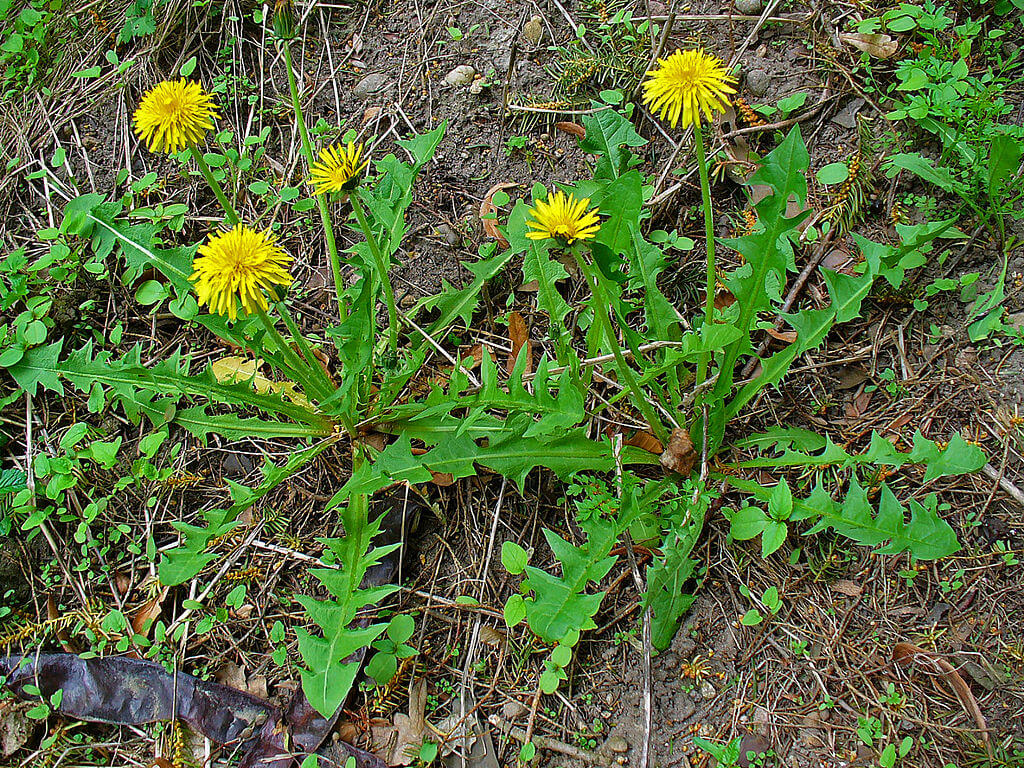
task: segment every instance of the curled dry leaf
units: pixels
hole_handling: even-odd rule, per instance
[[[768,328],[767,332],[770,336],[780,341],[782,341],[788,344],[794,343],[797,339],[797,333],[794,331],[779,331],[772,328]]]
[[[856,49],[867,53],[876,58],[885,59],[895,55],[899,44],[888,35],[876,33],[872,34],[860,33],[841,33],[839,37],[840,41]]]
[[[149,631],[154,621],[161,614],[162,604],[168,593],[169,587],[164,587],[159,594],[142,605],[133,616],[131,620],[132,629],[135,634],[148,637]]]
[[[581,139],[585,138],[586,132],[583,126],[574,122],[565,121],[555,122],[555,127],[560,130]]]
[[[493,196],[497,191],[516,187],[516,183],[506,182],[496,184],[489,189],[480,205],[479,211],[479,215],[484,230],[487,235],[498,242],[500,248],[504,249],[509,246],[507,239],[503,236],[498,228],[496,219],[488,215],[495,214],[497,210],[492,201]]]
[[[736,297],[726,288],[721,288],[716,291],[714,302],[715,309],[719,310],[723,310],[731,306],[736,303]]]
[[[898,643],[893,647],[892,658],[894,663],[904,669],[921,669],[933,677],[940,676],[950,685],[966,712],[970,714],[980,732],[990,758],[994,755],[986,721],[969,686],[954,667],[942,657],[909,643]]]
[[[509,314],[509,333],[511,345],[511,351],[508,357],[506,365],[507,372],[511,373],[521,352],[525,346],[526,354],[524,373],[529,375],[532,371],[532,358],[533,354],[532,343],[529,337],[529,332],[524,319],[520,313],[514,311]]]
[[[674,472],[687,476],[691,473],[698,457],[697,452],[687,430],[679,428],[674,428],[671,434],[669,444],[660,457],[660,464],[668,471]]]
[[[664,447],[654,434],[647,430],[638,430],[631,436],[623,441],[624,445],[636,447],[654,454],[660,454],[664,451]]]

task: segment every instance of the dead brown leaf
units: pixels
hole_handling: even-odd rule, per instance
[[[506,367],[510,375],[521,352],[525,346],[526,363],[524,370],[525,375],[532,373],[532,358],[533,354],[532,343],[529,337],[529,331],[521,314],[516,311],[512,311],[509,316],[509,333],[511,344],[511,352],[508,357]]]
[[[664,469],[687,476],[691,473],[698,456],[688,431],[681,428],[674,428],[671,434],[669,444],[661,455],[659,460]]]
[[[736,297],[726,288],[721,288],[716,291],[714,302],[715,309],[719,310],[723,310],[731,306],[736,303]]]
[[[892,39],[889,35],[877,33],[872,34],[864,33],[839,33],[840,41],[875,58],[884,59],[894,56],[898,48],[898,42]]]
[[[859,386],[867,380],[868,376],[867,372],[862,368],[855,366],[844,366],[838,370],[838,379],[837,388],[841,390],[853,389]]]
[[[768,328],[767,332],[770,336],[780,341],[786,342],[788,344],[794,343],[797,339],[797,333],[794,331],[779,331],[772,328]]]
[[[623,441],[624,445],[636,447],[654,454],[662,454],[664,447],[654,434],[647,430],[638,430],[631,436]]]
[[[410,765],[416,760],[426,732],[425,708],[426,700],[426,679],[422,678],[415,684],[410,695],[409,708],[410,714],[398,713],[394,714],[395,740],[388,763],[393,766],[399,766]]]
[[[498,228],[496,219],[490,214],[496,214],[497,209],[492,202],[493,195],[500,190],[517,187],[517,183],[505,182],[496,184],[489,189],[480,205],[479,214],[485,233],[490,237],[498,242],[500,248],[504,249],[509,246],[507,239],[503,236]]]
[[[986,721],[969,686],[951,664],[943,658],[910,643],[897,643],[893,648],[892,658],[894,663],[905,669],[922,668],[933,677],[937,674],[947,681],[967,713],[972,717],[981,734],[990,758],[994,755]]]
[[[855,582],[847,579],[839,579],[831,585],[833,590],[849,597],[859,597],[863,592],[863,587]]]
[[[148,637],[149,630],[156,619],[160,614],[162,609],[162,603],[168,593],[169,588],[164,587],[161,592],[152,599],[143,604],[136,612],[131,619],[131,624],[133,631],[136,635],[140,635]]]
[[[447,473],[437,472],[429,470],[432,476],[432,482],[439,487],[448,487],[454,484],[455,480],[452,473]],[[425,455],[428,451],[428,449],[416,447],[412,447],[411,452],[413,456]]]
[[[574,122],[565,121],[555,122],[555,127],[560,130],[581,139],[585,138],[586,132],[584,127]]]

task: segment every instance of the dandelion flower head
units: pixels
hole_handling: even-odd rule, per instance
[[[536,200],[529,213],[533,220],[527,220],[525,225],[532,230],[526,233],[527,237],[534,240],[553,238],[564,240],[567,244],[595,237],[600,227],[597,208],[586,210],[590,202],[589,197],[576,200],[572,192],[567,196],[563,191],[559,190],[548,194],[547,200]]]
[[[135,132],[147,145],[150,151],[171,154],[179,152],[191,145],[198,143],[213,126],[213,120],[219,116],[211,95],[205,92],[199,83],[182,79],[178,81],[161,82],[145,94],[134,114]]]
[[[367,161],[362,159],[363,145],[350,142],[346,145],[336,144],[320,152],[318,161],[311,168],[309,183],[313,186],[315,194],[339,192],[351,189],[360,172],[366,167]]]
[[[194,273],[189,278],[194,283],[199,303],[209,305],[210,311],[234,320],[237,316],[237,302],[241,302],[245,314],[267,310],[268,304],[264,291],[292,283],[292,278],[288,271],[292,257],[276,244],[274,236],[268,232],[260,232],[241,224],[226,232],[211,234],[207,242],[200,246],[193,264]]]
[[[643,102],[662,118],[667,120],[674,129],[681,120],[684,128],[701,123],[701,114],[710,122],[714,111],[724,112],[730,94],[735,94],[735,78],[729,74],[720,59],[699,49],[684,51],[677,50],[666,59],[658,59],[658,67],[646,73],[647,79],[643,84]]]

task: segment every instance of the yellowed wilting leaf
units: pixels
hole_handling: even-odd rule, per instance
[[[667,470],[687,476],[691,473],[698,457],[697,453],[687,430],[679,428],[674,428],[671,434],[669,443],[659,460],[662,466]]]
[[[497,210],[492,201],[493,196],[497,191],[516,187],[516,183],[507,182],[496,184],[489,189],[480,205],[479,214],[485,233],[490,237],[498,242],[500,248],[505,249],[510,245],[498,228],[497,219],[491,214],[496,214]]]
[[[258,371],[263,366],[263,360],[258,358],[254,359],[240,356],[228,356],[212,362],[211,367],[218,382],[232,384],[250,381],[253,388],[257,393],[264,394],[272,393],[281,395],[295,404],[310,408],[312,404],[297,388],[296,383],[289,381],[272,381]]]
[[[555,128],[581,139],[585,138],[586,132],[584,127],[577,123],[566,121],[555,122]]]
[[[524,347],[526,357],[524,373],[528,374],[532,372],[532,343],[529,337],[529,332],[524,319],[520,313],[514,311],[509,314],[509,333],[511,345],[511,352],[508,357],[506,366],[507,372],[511,373],[520,354]]]
[[[840,33],[839,38],[841,42],[876,58],[885,59],[895,55],[899,44],[888,35],[877,33],[872,34],[862,33]]]

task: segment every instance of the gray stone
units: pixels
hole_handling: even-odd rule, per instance
[[[755,69],[746,73],[746,85],[754,95],[760,97],[766,94],[770,83],[770,79],[766,71]]]
[[[387,88],[390,84],[387,76],[382,73],[372,73],[365,76],[357,83],[352,92],[355,97],[362,99],[366,99],[381,92]]]
[[[472,82],[476,72],[473,66],[467,65],[459,65],[454,68],[446,75],[444,79],[447,84],[454,87],[465,86]]]
[[[865,100],[860,98],[854,98],[837,113],[831,119],[831,121],[845,128],[851,129],[856,126],[856,117],[858,113],[865,104]]]
[[[614,753],[624,753],[628,751],[629,745],[624,737],[617,735],[613,735],[608,738],[606,744],[608,749]]]
[[[735,0],[735,4],[734,6],[736,13],[743,15],[760,15],[763,8],[762,0]]]

